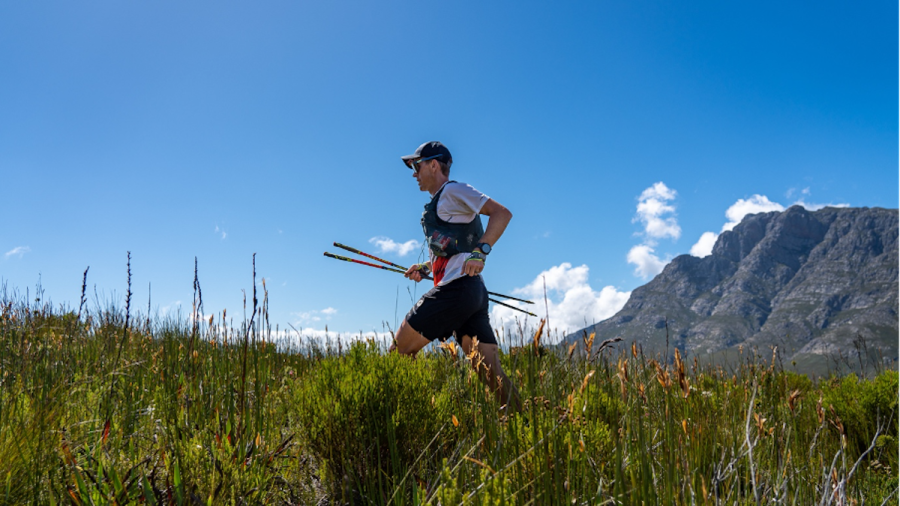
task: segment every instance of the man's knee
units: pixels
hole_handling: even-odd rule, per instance
[[[414,355],[430,342],[426,338],[416,331],[404,320],[395,336],[392,350],[404,355]]]

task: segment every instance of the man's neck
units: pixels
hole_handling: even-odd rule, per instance
[[[443,186],[443,185],[449,181],[449,179],[446,175],[436,179],[434,184],[428,191],[433,197]]]

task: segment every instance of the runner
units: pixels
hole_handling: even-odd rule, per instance
[[[443,340],[454,335],[465,354],[469,355],[477,337],[477,350],[484,359],[480,367],[473,363],[479,376],[495,393],[501,405],[509,405],[517,412],[521,405],[518,393],[501,368],[497,342],[489,321],[487,292],[481,274],[487,257],[513,216],[508,209],[468,185],[448,180],[453,157],[441,142],[425,142],[411,155],[402,157],[403,162],[411,169],[421,191],[426,191],[433,197],[426,206],[421,221],[430,253],[430,262],[410,266],[404,276],[417,282],[421,281],[423,274],[433,273],[435,287],[426,293],[409,312],[400,326],[391,349],[412,356],[435,339]],[[487,230],[483,229],[479,214],[489,216]]]

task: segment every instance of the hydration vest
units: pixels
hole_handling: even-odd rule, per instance
[[[441,194],[446,186],[446,183],[432,198],[430,202],[425,205],[421,221],[427,244],[435,257],[451,257],[459,253],[471,253],[479,243],[484,233],[480,215],[476,214],[475,219],[468,223],[453,223],[442,220],[437,214],[437,205]],[[447,184],[455,183],[455,181],[449,181]]]

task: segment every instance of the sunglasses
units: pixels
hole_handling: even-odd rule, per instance
[[[432,156],[413,161],[410,162],[409,166],[414,172],[418,173],[419,169],[419,163],[423,162],[443,156],[442,154]]]

